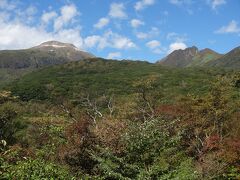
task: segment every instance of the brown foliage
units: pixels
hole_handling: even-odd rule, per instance
[[[81,143],[82,138],[84,138],[89,132],[89,128],[91,120],[90,120],[88,116],[84,115],[78,121],[74,122],[67,127],[66,130],[66,134],[65,132],[68,142],[69,142],[73,144],[80,145]]]
[[[204,152],[209,151],[214,151],[219,149],[220,147],[220,142],[221,138],[217,135],[211,135],[211,136],[206,138],[204,144],[203,150]]]
[[[220,159],[219,158],[219,154],[215,152],[212,152],[210,153],[205,154],[198,160],[197,165],[198,170],[202,176],[201,179],[213,179],[225,173],[228,167],[228,164]]]
[[[186,110],[180,105],[176,104],[175,105],[169,104],[165,104],[158,106],[155,111],[157,116],[163,116],[171,118],[175,119],[174,118],[180,117],[184,115]]]
[[[78,121],[74,122],[67,127],[65,135],[66,135],[67,140],[67,144],[62,145],[59,149],[59,155],[60,161],[64,162],[68,164],[73,167],[73,169],[80,169],[84,170],[89,173],[94,166],[95,165],[95,161],[91,158],[91,150],[94,149],[97,139],[91,130],[92,126],[92,122],[88,116],[84,115],[80,117]]]
[[[232,165],[239,166],[240,168],[240,139],[238,138],[230,139],[232,138],[228,138],[226,139],[225,139],[223,144],[221,148],[222,148],[222,152],[221,155],[225,161]]]
[[[96,128],[94,128],[94,132],[100,141],[101,144],[105,147],[111,148],[113,151],[118,153],[122,151],[123,146],[121,143],[121,136],[124,132],[126,130],[126,126],[127,126],[126,122],[122,120],[119,120],[113,119],[109,117],[110,118],[105,119],[97,124]]]

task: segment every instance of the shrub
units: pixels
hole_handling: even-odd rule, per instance
[[[5,179],[30,179],[28,180],[35,179],[60,179],[64,180],[71,179],[75,179],[69,173],[66,168],[60,166],[53,163],[47,162],[41,159],[26,159],[28,160],[19,161],[14,165],[9,165],[5,164],[5,167],[2,176]]]
[[[94,134],[90,131],[90,121],[88,117],[84,116],[79,120],[75,122],[74,122],[67,127],[66,132],[67,143],[61,147],[60,152],[60,158],[74,169],[80,170],[86,173],[91,173],[93,168],[96,164],[95,160],[94,160],[91,155],[89,151],[94,149],[96,144],[96,138]]]
[[[17,133],[18,132],[25,127],[24,123],[19,120],[17,114],[18,116],[18,113],[14,106],[10,103],[6,103],[0,106],[0,140],[4,140],[7,141],[8,144],[12,144],[15,143],[16,139]]]
[[[169,124],[160,118],[156,118],[143,122],[145,123],[132,123],[128,126],[127,133],[124,134],[122,140],[125,147],[122,152],[113,152],[109,149],[104,149],[98,146],[98,151],[92,151],[92,155],[97,162],[97,163],[94,169],[97,174],[101,177],[109,179],[172,179],[180,177],[187,179],[197,179],[198,175],[194,168],[192,159],[186,156],[182,151],[180,147],[180,141],[181,137],[180,134],[172,134],[170,131],[173,127],[171,123]]]

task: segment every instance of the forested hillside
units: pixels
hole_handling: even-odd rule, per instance
[[[180,69],[164,67],[160,65],[137,61],[119,61],[99,59],[95,58],[45,68],[29,73],[1,89],[0,98],[0,178],[5,179],[143,179],[240,179],[240,129],[239,125],[240,113],[239,109],[240,91],[240,75],[238,71],[206,68],[184,68]]]

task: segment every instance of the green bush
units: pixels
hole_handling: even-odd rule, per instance
[[[156,118],[151,120],[146,121],[142,124],[130,126],[131,128],[125,136],[126,146],[126,160],[132,164],[136,164],[140,170],[139,174],[137,175],[138,179],[146,178],[149,179],[171,179],[181,177],[186,177],[183,179],[197,179],[197,174],[193,167],[193,163],[192,159],[186,156],[183,152],[180,145],[181,133],[177,134],[171,133],[175,125],[173,122],[171,123],[167,122],[160,118]]]
[[[146,121],[143,123],[132,123],[123,138],[123,142],[125,145],[125,149],[122,153],[116,154],[108,150],[101,148],[97,152],[93,152],[93,156],[98,163],[95,167],[95,171],[101,177],[113,179],[176,179],[180,178],[185,179],[197,179],[198,175],[197,171],[194,168],[192,159],[186,156],[180,148],[180,141],[181,137],[180,134],[175,135],[170,133],[171,125],[167,126],[165,122],[160,118],[157,118]]]
[[[19,131],[25,127],[24,123],[18,119],[18,115],[17,111],[14,106],[10,103],[6,103],[0,106],[0,140],[5,140],[9,144],[15,143],[17,134]]]
[[[26,179],[31,180],[40,179],[45,180],[52,179],[63,179],[61,180],[75,179],[74,177],[70,175],[66,168],[57,165],[49,162],[44,161],[40,159],[28,159],[24,161],[19,161],[14,165],[9,165],[5,164],[2,175],[3,179]]]
[[[223,176],[224,178],[233,179],[240,179],[240,169],[236,167],[231,166],[230,168],[229,166],[228,172],[224,175]]]

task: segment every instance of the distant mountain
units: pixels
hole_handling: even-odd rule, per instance
[[[48,66],[53,65],[63,64],[68,62],[77,61],[81,60],[95,57],[95,56],[87,52],[82,51],[72,44],[58,42],[56,41],[51,41],[40,44],[39,46],[33,47],[29,49],[17,50],[4,50],[0,51],[0,87],[10,82],[15,79],[19,78],[28,73],[39,68]]]
[[[216,67],[220,67],[236,69],[237,67],[239,70],[240,66],[240,46],[232,50],[228,53],[221,57],[215,60],[208,63],[206,64],[209,66]]]
[[[38,46],[29,49],[19,50],[6,50],[0,51],[0,68],[20,69],[25,68],[36,68],[41,67],[58,64],[62,64],[67,62],[76,61],[89,58],[93,58],[95,56],[91,54],[90,53],[79,50],[78,48],[71,44],[58,42],[56,41],[50,41],[41,44]]]
[[[183,50],[176,50],[171,53],[166,57],[158,62],[158,63],[166,66],[179,67],[185,67],[192,63],[193,59],[198,53],[198,48],[194,46],[193,47],[187,48]]]
[[[173,67],[186,67],[199,66],[203,66],[207,63],[217,59],[218,58],[222,56],[222,55],[212,50],[207,48],[199,51],[197,47],[193,46],[194,47],[187,48],[183,50],[176,50],[161,60],[156,63],[158,63],[162,65]]]

